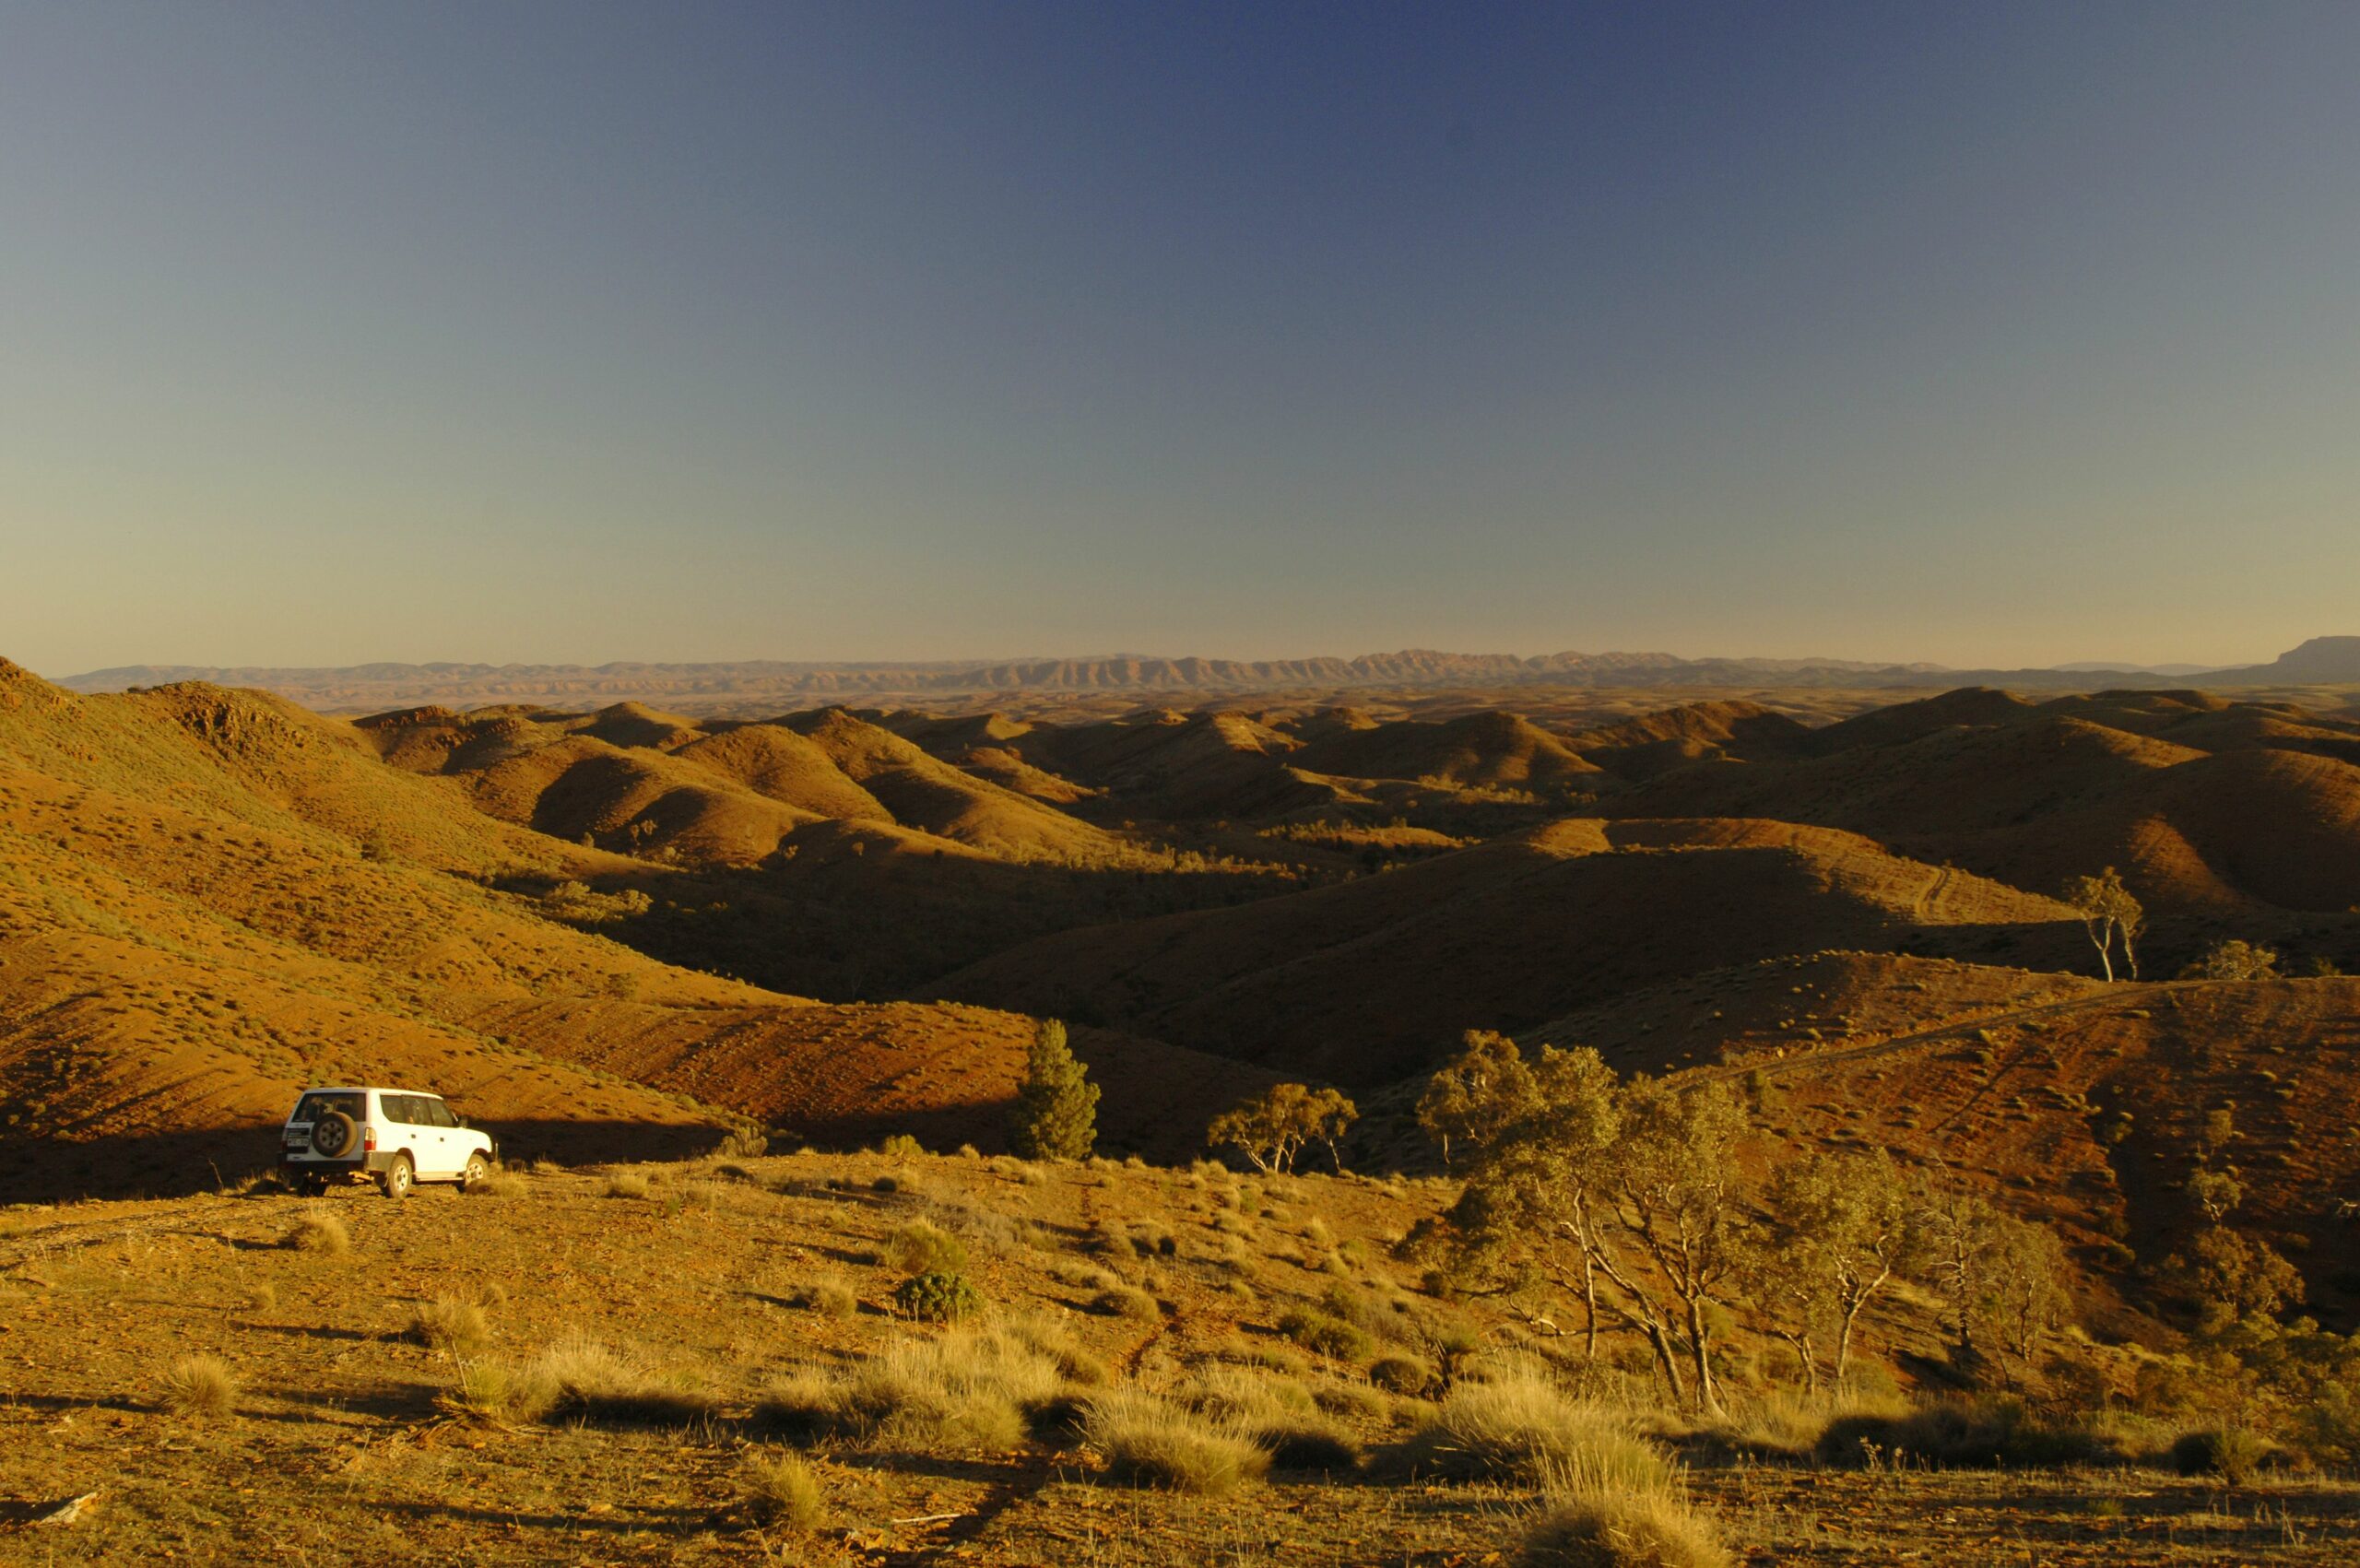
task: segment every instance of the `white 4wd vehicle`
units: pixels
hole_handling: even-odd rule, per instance
[[[445,1182],[470,1186],[489,1174],[498,1156],[490,1136],[467,1127],[438,1095],[379,1088],[317,1088],[305,1091],[283,1127],[280,1169],[297,1191],[316,1196],[331,1184],[372,1179],[388,1197],[405,1197],[419,1182]]]

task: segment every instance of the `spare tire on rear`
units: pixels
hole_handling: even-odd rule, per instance
[[[318,1116],[312,1129],[311,1145],[313,1151],[322,1157],[333,1159],[341,1158],[350,1153],[358,1142],[359,1127],[354,1118],[343,1112],[330,1111]]]

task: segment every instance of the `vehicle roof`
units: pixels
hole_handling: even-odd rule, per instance
[[[307,1087],[300,1092],[302,1096],[316,1093],[387,1093],[413,1095],[442,1100],[442,1095],[432,1091],[382,1085],[322,1085]]]

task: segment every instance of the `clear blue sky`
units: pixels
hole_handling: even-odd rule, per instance
[[[53,675],[115,664],[978,656],[1124,650],[1259,656],[1413,647],[1839,655],[2000,665],[2093,657],[2234,662],[2360,620],[2360,5],[1071,5],[114,4],[0,5],[0,652]]]

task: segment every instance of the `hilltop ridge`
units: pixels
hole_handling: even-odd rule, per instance
[[[2088,663],[2048,668],[1958,669],[1929,663],[1858,661],[1834,658],[1688,657],[1658,652],[1560,652],[1535,655],[1410,649],[1353,656],[1263,660],[1118,654],[996,660],[552,664],[377,663],[341,667],[126,666],[59,678],[55,685],[84,694],[194,680],[273,690],[316,710],[350,713],[440,703],[462,706],[518,701],[592,709],[624,701],[662,702],[685,712],[745,714],[781,702],[891,697],[932,698],[1023,693],[1235,693],[1252,691],[1422,690],[1529,686],[1577,688],[1925,688],[1980,684],[2051,690],[2201,684],[2245,686],[2360,684],[2360,637],[2314,637],[2270,664],[2178,673]]]

